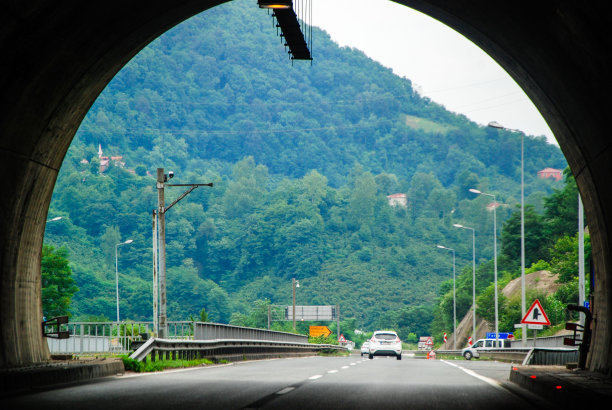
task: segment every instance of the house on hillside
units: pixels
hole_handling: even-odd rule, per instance
[[[407,198],[406,194],[400,193],[396,193],[398,194],[392,194],[387,196],[389,205],[394,207],[396,206],[407,207]]]
[[[111,161],[117,166],[124,167],[126,163],[122,161],[123,157],[121,156],[112,156],[109,158],[108,156],[104,156],[102,151],[101,144],[99,144],[98,156],[100,161],[99,172],[103,174],[109,166]]]
[[[562,170],[551,168],[546,168],[538,172],[538,178],[546,179],[547,178],[552,178],[558,181],[562,180],[563,174]]]

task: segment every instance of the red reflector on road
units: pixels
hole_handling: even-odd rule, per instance
[[[557,390],[561,390],[562,388],[562,386],[561,385],[557,385],[556,388]]]
[[[517,367],[513,367],[512,370],[514,371],[518,371],[518,368]]]
[[[531,379],[535,379],[536,377],[536,375],[531,375],[530,377]]]

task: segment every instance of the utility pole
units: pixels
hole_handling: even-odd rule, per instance
[[[167,179],[163,168],[157,168],[157,175],[158,206],[157,211],[159,227],[158,259],[159,277],[159,299],[160,297],[159,307],[158,336],[161,338],[167,338],[167,316],[166,307],[167,303],[166,282],[166,261],[165,226],[165,201],[164,184]]]
[[[167,181],[175,176],[171,170],[166,176],[163,168],[157,168],[157,179],[158,201],[157,214],[159,237],[159,242],[157,247],[158,257],[159,293],[159,313],[158,334],[160,338],[168,338],[167,325],[167,312],[166,308],[167,304],[166,277],[166,242],[165,238],[166,234],[165,213],[173,206],[199,186],[206,186],[213,187],[213,183],[199,184],[168,184]],[[190,187],[187,191],[182,194],[166,208],[164,192],[165,186],[175,186]]]

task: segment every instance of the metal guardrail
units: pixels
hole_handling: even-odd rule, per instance
[[[554,347],[550,348],[545,347],[517,348],[501,349],[479,350],[480,358],[502,361],[520,362],[524,365],[540,365],[563,366],[569,363],[577,363],[579,358],[579,350],[576,348],[570,348]],[[437,350],[436,353],[447,354],[461,355],[461,350]]]
[[[565,347],[564,343],[564,338],[568,337],[568,335],[562,335],[558,336],[553,336],[539,337],[535,339],[535,344],[533,338],[527,338],[526,343],[519,339],[515,340],[512,340],[511,345],[512,348],[523,348],[546,347]]]
[[[503,361],[518,362],[522,362],[524,359],[532,349],[528,348],[505,348],[503,349],[497,349],[479,350],[480,358],[496,360]],[[462,350],[434,350],[439,354],[448,354],[461,356]]]
[[[270,357],[305,355],[327,350],[347,350],[343,347],[332,345],[317,345],[308,343],[308,336],[291,333],[213,323],[193,322],[194,333],[193,340],[150,339],[137,349],[130,357],[140,361],[146,361],[148,356],[153,362],[157,359],[173,359],[212,358],[216,360],[256,359]]]
[[[254,328],[243,327],[214,323],[195,322],[194,327],[194,340],[207,340],[230,339],[251,340],[272,341],[302,343],[308,343],[308,336],[298,334]]]
[[[135,360],[146,362],[148,357],[151,361],[164,360],[207,358],[218,360],[238,360],[307,355],[314,354],[321,351],[338,351],[347,349],[334,345],[320,345],[304,343],[252,340],[181,340],[155,339],[151,338],[129,357]]]
[[[578,363],[580,354],[578,348],[536,348],[531,349],[523,361],[523,365],[554,365],[561,366],[566,365],[569,363]]]

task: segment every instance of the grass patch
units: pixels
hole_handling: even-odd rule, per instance
[[[454,129],[455,127],[439,124],[430,120],[414,116],[409,115],[405,115],[405,123],[408,127],[419,130],[429,133],[436,133],[445,134]]]
[[[464,358],[459,354],[460,355],[454,354],[443,354],[437,353],[436,356],[436,360],[442,359],[445,360],[464,360]]]
[[[158,360],[154,362],[150,361],[145,363],[132,359],[127,356],[121,356],[126,370],[137,372],[151,372],[162,371],[166,369],[195,367],[204,365],[208,365],[218,363],[228,363],[228,360],[222,360],[218,362],[215,362],[209,359],[177,360]]]

